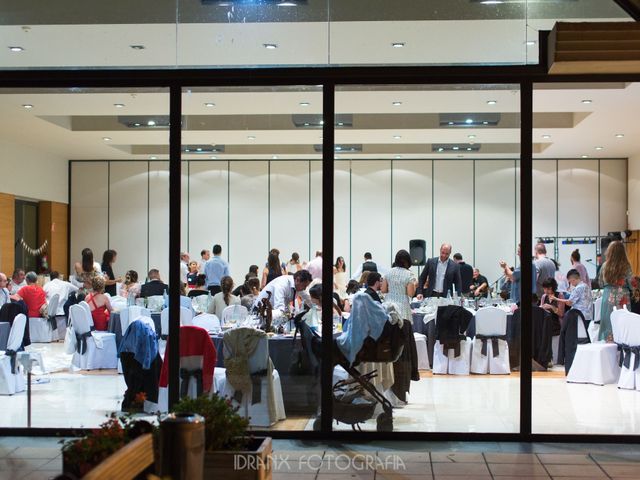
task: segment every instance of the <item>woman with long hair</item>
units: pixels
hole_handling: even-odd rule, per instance
[[[282,275],[283,273],[282,267],[280,263],[279,256],[273,249],[268,256],[267,264],[263,270],[261,285],[261,289],[274,279]]]
[[[299,255],[296,251],[291,254],[291,259],[287,262],[286,271],[287,269],[287,274],[292,275],[296,273],[298,271],[302,269],[302,266],[300,260]]]
[[[339,295],[340,299],[346,298],[346,288],[348,280],[346,269],[346,264],[343,257],[339,256],[336,260],[333,270],[334,282],[334,291]]]
[[[625,248],[623,243],[619,241],[613,241],[609,245],[606,251],[605,260],[600,271],[600,282],[603,286],[600,325],[598,339],[610,342],[614,341],[612,331],[610,316],[614,307],[620,308],[630,303],[630,296],[631,290],[630,283],[632,275],[632,268],[628,259]]]
[[[120,295],[128,299],[131,295],[134,299],[140,296],[141,285],[138,282],[138,274],[135,270],[130,270],[126,272],[124,282],[121,287],[120,291]]]
[[[231,305],[236,305],[240,304],[240,298],[232,294],[234,286],[233,279],[229,276],[224,276],[221,280],[221,292],[217,293],[213,298],[208,313],[212,313],[222,320],[222,313],[225,308]]]
[[[122,277],[116,278],[113,271],[113,265],[116,261],[117,257],[117,251],[109,249],[103,253],[103,258],[101,266],[101,270],[105,278],[105,292],[112,296],[117,296],[117,284],[122,282]]]
[[[81,262],[77,262],[74,264],[75,276],[75,285],[83,288],[87,290],[92,290],[92,281],[93,277],[101,272],[101,267],[99,263],[94,260],[94,254],[90,248],[83,249],[81,254],[82,258]]]
[[[576,270],[580,273],[581,280],[591,289],[591,281],[586,268],[581,262],[581,255],[579,249],[575,249],[571,254],[571,258],[572,268]]]

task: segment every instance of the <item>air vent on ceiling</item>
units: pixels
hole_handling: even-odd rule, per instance
[[[454,152],[458,153],[467,152],[476,152],[480,150],[481,146],[480,144],[475,143],[473,144],[432,144],[432,152],[440,153],[449,152]]]
[[[439,125],[442,127],[450,127],[454,128],[463,127],[486,127],[497,126],[500,120],[500,113],[488,113],[484,112],[482,113],[443,113],[439,114]]]
[[[225,145],[219,145],[204,144],[200,145],[182,145],[182,153],[195,154],[203,154],[220,153],[224,153],[225,149]]]
[[[292,122],[296,128],[322,128],[323,124],[323,116],[320,114],[292,114]],[[334,125],[337,128],[349,128],[353,127],[353,115],[349,114],[336,114]]]
[[[348,153],[355,153],[362,152],[363,148],[362,144],[342,144],[338,145],[335,145],[335,152]],[[320,153],[324,150],[322,145],[316,144],[314,147],[314,151]]]

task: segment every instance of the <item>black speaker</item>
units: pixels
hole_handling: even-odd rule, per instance
[[[410,254],[413,266],[424,266],[426,263],[426,240],[415,239],[414,240],[410,240],[409,247]]]

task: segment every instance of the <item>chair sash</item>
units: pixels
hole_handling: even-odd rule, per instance
[[[618,343],[618,350],[620,353],[618,365],[622,368],[623,364],[625,368],[636,371],[640,365],[640,346],[630,346],[622,343]],[[635,356],[633,368],[630,367],[632,353],[636,355]]]
[[[252,374],[250,376],[252,387],[252,396],[251,403],[252,405],[260,403],[262,394],[261,385],[262,387],[262,378],[268,375],[268,368],[263,370]],[[243,394],[244,394],[242,390],[236,389],[232,398],[239,403],[242,401]]]
[[[57,330],[57,324],[56,315],[49,315],[47,319],[51,326],[52,330]]]
[[[6,350],[4,354],[10,358],[11,371],[12,375],[16,373],[16,364],[17,352],[14,350]]]
[[[76,351],[81,355],[83,355],[87,350],[87,338],[91,337],[92,336],[91,331],[89,331],[82,334],[77,333],[75,334],[76,338]]]
[[[197,387],[197,397],[201,396],[203,393],[203,370],[201,369],[190,370],[185,368],[180,368],[179,375],[181,380],[180,393],[180,397],[183,398],[188,396],[189,379],[192,377],[196,379]]]
[[[443,354],[446,355],[449,350],[454,349],[454,357],[458,358],[461,354],[461,347],[460,342],[467,339],[465,335],[460,335],[458,339],[449,339],[441,341],[443,348]]]
[[[481,340],[482,344],[481,353],[483,356],[487,356],[487,344],[490,339],[492,346],[492,355],[494,358],[499,356],[499,344],[498,340],[507,340],[507,335],[486,335],[476,334],[475,338]]]

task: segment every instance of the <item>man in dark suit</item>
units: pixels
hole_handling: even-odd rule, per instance
[[[451,245],[444,243],[440,248],[440,256],[429,259],[421,275],[418,283],[417,298],[422,300],[423,296],[432,297],[446,296],[455,289],[459,295],[461,292],[461,278],[459,265],[450,258],[452,248]]]
[[[160,276],[160,272],[156,269],[151,269],[148,274],[148,282],[141,286],[141,292],[140,297],[145,298],[152,296],[161,296],[168,291],[168,286],[162,282]]]
[[[454,261],[458,264],[460,269],[461,283],[461,289],[459,293],[466,294],[470,294],[470,287],[472,283],[473,277],[473,268],[471,265],[464,263],[463,257],[461,253],[457,253],[453,255]]]

